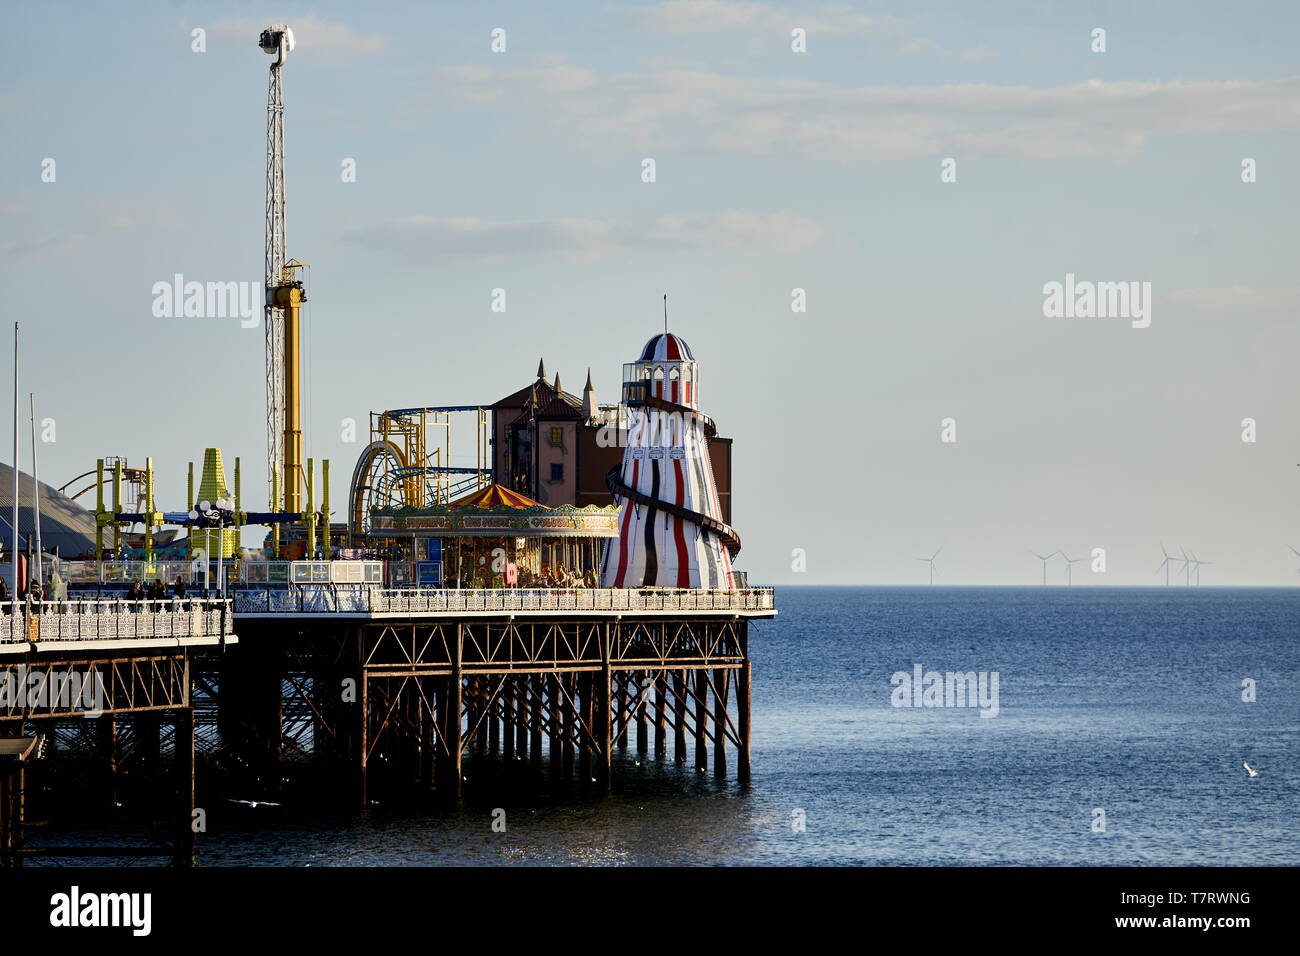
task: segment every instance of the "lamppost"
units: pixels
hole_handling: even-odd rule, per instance
[[[221,597],[225,597],[225,576],[223,572],[224,544],[223,528],[226,523],[233,522],[234,501],[227,498],[220,498],[214,504],[206,500],[199,502],[196,508],[187,513],[194,526],[200,525],[206,529],[214,527],[218,530],[217,558],[218,562],[218,589]],[[211,559],[211,546],[205,548],[206,554],[205,561]],[[205,544],[210,543],[210,534],[205,531]],[[205,591],[208,584],[205,579]]]

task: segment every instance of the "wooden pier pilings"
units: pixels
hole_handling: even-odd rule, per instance
[[[373,606],[357,612],[305,612],[237,614],[226,601],[192,602],[201,615],[178,610],[129,611],[112,602],[78,602],[78,610],[48,615],[33,627],[13,625],[0,644],[0,672],[71,671],[101,675],[104,687],[103,714],[88,721],[78,708],[0,707],[0,736],[19,737],[25,724],[49,728],[57,750],[81,761],[92,789],[78,805],[109,814],[139,801],[142,786],[166,804],[172,840],[130,852],[168,854],[178,865],[191,865],[196,853],[196,809],[280,799],[281,788],[311,795],[311,801],[358,805],[411,795],[459,801],[478,779],[504,779],[506,785],[609,792],[632,770],[633,758],[678,762],[693,773],[712,773],[746,782],[750,774],[750,699],[749,620],[772,617],[771,605],[719,610],[729,596],[686,595],[702,609],[643,607],[619,610],[569,609],[415,609],[410,614]],[[0,781],[0,863],[21,863],[24,778],[12,756]],[[479,596],[436,598],[395,596],[390,603],[492,603]],[[620,601],[667,605],[668,598],[614,595]],[[522,602],[514,593],[491,600]],[[573,604],[594,602],[583,594]]]
[[[568,620],[558,619],[369,622],[358,629],[365,699],[383,698],[386,708],[366,707],[361,717],[368,746],[358,758],[363,781],[375,772],[376,748],[382,741],[386,775],[403,765],[394,755],[404,744],[403,723],[417,720],[430,696],[447,700],[436,721],[434,745],[452,777],[448,788],[459,797],[464,774],[460,756],[468,748],[477,756],[499,755],[539,765],[545,737],[553,778],[610,788],[613,751],[627,749],[633,727],[638,754],[649,752],[649,728],[653,720],[656,757],[667,758],[666,730],[671,719],[675,738],[674,759],[686,763],[688,737],[694,741],[694,770],[708,772],[708,751],[713,748],[713,774],[726,777],[728,746],[737,754],[736,777],[743,782],[749,779],[748,621],[680,618],[649,620]],[[396,705],[402,699],[418,701],[415,711]]]
[[[220,678],[239,694],[223,689],[223,728],[233,731],[227,743],[248,750],[242,761],[258,766],[258,779],[280,779],[275,761],[295,759],[287,745],[280,752],[268,742],[274,717],[300,711],[315,715],[313,749],[349,764],[362,805],[389,793],[425,791],[454,800],[463,796],[467,761],[490,760],[519,772],[528,767],[555,785],[579,785],[607,791],[614,783],[615,754],[634,748],[638,758],[669,759],[668,736],[673,734],[672,759],[700,772],[719,776],[729,775],[728,750],[735,754],[734,775],[741,783],[749,779],[748,620],[742,616],[566,617],[558,614],[507,618],[471,617],[347,621],[297,618],[287,630],[280,621],[241,622],[241,647],[227,656]],[[304,662],[315,647],[321,656],[352,662],[350,668],[334,671]],[[293,678],[283,661],[319,675],[314,681]],[[283,687],[284,700],[271,701],[275,687]]]

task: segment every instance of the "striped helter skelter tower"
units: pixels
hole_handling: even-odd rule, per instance
[[[637,361],[624,366],[623,401],[631,413],[622,465],[610,470],[605,479],[621,510],[618,538],[608,540],[602,562],[602,586],[620,588],[655,586],[679,588],[733,589],[732,561],[741,546],[737,534],[723,521],[707,441],[717,433],[712,421],[698,411],[698,365],[688,345],[678,336],[665,332],[649,340]]]

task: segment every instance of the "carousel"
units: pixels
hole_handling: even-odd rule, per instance
[[[618,506],[576,508],[568,504],[551,508],[495,483],[447,504],[421,508],[388,508],[371,511],[371,533],[397,539],[438,539],[441,543],[444,586],[452,588],[574,588],[599,586],[599,567],[604,539],[618,537]]]

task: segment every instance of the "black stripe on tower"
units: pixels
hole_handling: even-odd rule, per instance
[[[647,512],[644,535],[646,544],[646,553],[645,572],[643,580],[643,586],[652,584],[657,580],[658,564],[655,542],[655,528],[658,515],[657,509],[649,508]],[[658,500],[660,488],[660,475],[659,460],[651,457],[650,462],[652,470],[652,483],[650,493],[652,499]]]

